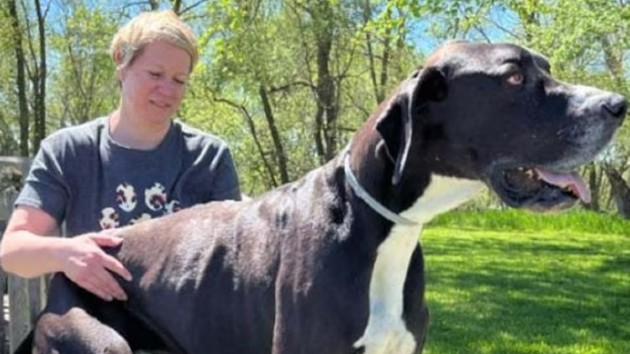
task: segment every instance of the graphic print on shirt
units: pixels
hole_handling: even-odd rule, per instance
[[[171,214],[180,210],[181,206],[178,200],[169,200],[165,187],[159,183],[154,183],[146,188],[137,188],[127,182],[124,182],[115,187],[114,206],[106,206],[101,210],[101,214],[99,222],[101,229],[108,229],[131,224],[136,224],[157,217],[167,214]],[[144,195],[138,195],[137,190],[142,191]]]
[[[176,200],[172,200],[165,204],[165,209],[168,215],[176,212],[180,210],[181,208],[180,203]]]
[[[164,209],[165,205],[167,201],[167,196],[164,191],[164,187],[158,183],[155,183],[152,187],[145,190],[145,200],[146,206],[150,209],[154,211],[158,211]]]
[[[117,204],[122,210],[126,212],[130,212],[134,210],[136,206],[137,202],[137,197],[133,186],[125,182],[116,188],[116,200]]]
[[[100,223],[101,229],[110,229],[115,228],[119,226],[119,215],[114,208],[110,207],[106,207],[101,212],[101,216]]]

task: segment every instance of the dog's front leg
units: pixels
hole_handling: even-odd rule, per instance
[[[133,354],[128,342],[120,334],[110,327],[102,323],[80,308],[76,307],[66,313],[59,315],[51,313],[46,313],[41,316],[36,326],[33,352],[45,354],[53,353],[74,354],[106,353],[119,354]]]

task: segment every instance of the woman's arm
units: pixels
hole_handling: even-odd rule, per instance
[[[54,272],[62,272],[69,278],[83,288],[106,300],[116,299],[125,300],[126,296],[117,282],[109,272],[113,272],[128,280],[132,279],[131,275],[118,260],[104,252],[100,247],[112,247],[120,245],[122,239],[109,232],[90,233],[70,238],[54,237],[58,232],[58,226],[54,218],[42,210],[32,206],[18,206],[14,211],[8,223],[6,230],[0,243],[0,264],[5,271],[24,277],[31,278]]]

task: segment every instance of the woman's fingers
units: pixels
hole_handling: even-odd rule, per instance
[[[121,287],[109,272],[104,269],[102,265],[93,263],[89,265],[83,262],[78,262],[73,269],[65,274],[74,282],[80,286],[107,301],[110,301],[114,298],[123,301],[127,299],[126,295]]]
[[[99,246],[104,247],[116,247],[121,244],[123,240],[121,237],[117,236],[112,232],[101,232],[99,233],[90,234],[90,238]]]
[[[80,286],[86,290],[106,301],[111,301],[113,300],[113,296],[103,289],[93,280],[87,280],[87,279],[76,283]]]
[[[93,284],[108,295],[112,297],[122,301],[127,300],[127,297],[125,293],[118,283],[111,274],[104,269],[99,267],[100,268],[93,269],[91,277]]]
[[[111,256],[103,252],[103,256],[101,261],[104,268],[107,269],[120,276],[124,279],[128,281],[132,281],[132,276],[130,272],[125,268],[121,262],[112,256]]]
[[[101,257],[103,265],[107,269],[117,274],[126,280],[131,281],[132,277],[130,273],[122,264],[122,263],[115,258],[103,252]],[[112,233],[102,232],[100,233],[93,234],[89,237],[95,241],[98,246],[103,247],[114,247],[118,246],[122,243],[123,239]]]
[[[127,299],[126,294],[114,276],[115,274],[130,282],[132,277],[130,273],[119,260],[105,252],[101,247],[120,245],[122,238],[109,234],[102,234],[94,233],[85,235],[72,241],[69,255],[67,259],[65,273],[69,278],[82,287],[105,300],[109,301],[114,298],[123,301]]]

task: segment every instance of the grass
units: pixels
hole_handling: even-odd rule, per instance
[[[431,223],[430,227],[439,226],[458,228],[503,231],[573,231],[582,233],[617,234],[630,236],[630,221],[622,219],[613,215],[596,213],[582,210],[577,210],[559,214],[538,214],[512,209],[505,210],[462,211],[443,214]]]
[[[630,222],[588,212],[572,212],[567,214],[543,216],[514,211],[456,212],[439,219],[428,227],[422,236],[427,278],[427,296],[431,312],[431,326],[425,353],[434,354],[465,353],[552,353],[591,354],[608,353],[615,354],[630,353]]]

